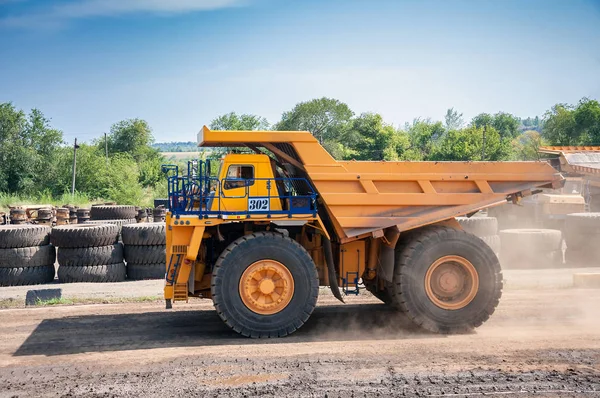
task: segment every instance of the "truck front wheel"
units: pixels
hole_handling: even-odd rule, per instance
[[[291,239],[276,233],[262,232],[244,236],[231,243],[223,252],[215,264],[212,280],[212,296],[217,312],[224,322],[234,330],[245,336],[257,338],[282,337],[292,333],[304,324],[315,308],[318,294],[318,275],[313,260],[303,247]]]
[[[463,231],[443,226],[430,226],[416,232],[407,243],[397,248],[395,270],[392,297],[397,307],[401,308],[411,320],[425,329],[439,333],[459,333],[469,331],[485,322],[495,310],[502,293],[502,275],[498,259],[491,249],[479,238]]]

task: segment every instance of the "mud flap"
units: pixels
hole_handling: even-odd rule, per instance
[[[395,261],[395,251],[396,245],[400,236],[400,230],[396,227],[392,227],[385,230],[383,239],[383,243],[380,247],[378,269],[378,273],[379,277],[392,284],[393,280]]]
[[[322,240],[324,249],[325,259],[327,264],[329,281],[331,291],[334,296],[344,304],[343,296],[342,298],[339,287],[337,283],[338,278],[336,274],[333,256],[331,241],[324,236],[323,236]]]
[[[378,276],[384,280],[391,283],[393,282],[394,269],[395,259],[395,248],[387,245],[381,245],[380,250],[379,259],[379,263]]]

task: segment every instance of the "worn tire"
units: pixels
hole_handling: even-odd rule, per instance
[[[54,265],[46,265],[42,266],[26,267],[4,268],[0,268],[0,286],[11,286],[34,285],[38,284],[49,283],[54,280],[55,272]]]
[[[125,225],[134,224],[138,221],[134,218],[135,219],[118,219],[96,220],[89,220],[84,222],[83,224],[90,224],[94,225],[109,224],[116,225],[119,227],[119,231]]]
[[[461,226],[463,230],[479,237],[490,236],[497,235],[498,231],[498,220],[494,217],[457,217],[456,219]]]
[[[121,262],[119,263],[103,265],[85,266],[59,266],[58,271],[58,278],[61,283],[86,282],[95,282],[99,283],[106,282],[117,282],[124,281],[126,276],[126,268],[125,263]]]
[[[112,245],[81,248],[59,248],[57,257],[59,265],[71,267],[76,266],[89,266],[118,263],[123,261],[123,245],[120,243]]]
[[[0,228],[0,248],[16,248],[48,245],[51,228],[49,226],[37,225],[2,225]]]
[[[503,252],[500,257],[503,269],[553,269],[563,267],[563,257],[562,250],[553,250],[548,252],[514,253],[507,251]]]
[[[501,240],[499,235],[495,235],[491,236],[484,236],[480,237],[497,255],[500,253],[501,247]]]
[[[562,231],[545,229],[508,229],[499,232],[501,240],[502,248],[509,250],[513,253],[542,253],[560,250],[562,242]]]
[[[499,262],[492,250],[477,237],[463,231],[443,226],[423,227],[407,244],[397,247],[394,274],[392,299],[414,323],[425,329],[433,332],[450,334],[467,332],[483,324],[495,310],[502,293],[502,274]],[[448,255],[461,256],[472,264],[479,276],[479,288],[471,301],[461,308],[452,310],[445,309],[435,304],[427,295],[424,282],[428,269],[436,260]]]
[[[600,213],[574,213],[566,216],[565,223],[565,239],[567,247],[569,247],[575,250],[582,249],[589,250],[594,244],[594,242],[600,241]]]
[[[135,218],[137,212],[135,206],[125,205],[93,205],[90,211],[90,215],[91,219],[96,220],[105,220],[126,219],[130,219]]]
[[[144,246],[126,245],[124,251],[124,258],[128,264],[142,264],[165,263],[166,259],[166,245],[150,246]]]
[[[214,304],[218,314],[227,325],[237,332],[245,336],[255,338],[266,338],[287,336],[297,330],[308,320],[316,305],[319,288],[318,274],[312,259],[305,249],[295,241],[280,234],[268,232],[257,232],[240,238],[230,244],[220,255],[213,269],[211,291]],[[269,259],[274,260],[284,265],[290,273],[294,282],[294,291],[290,302],[278,312],[270,315],[261,315],[252,311],[243,303],[239,290],[240,280],[245,270],[257,261]]]
[[[151,245],[166,245],[166,240],[165,223],[159,222],[161,223],[142,223],[123,226],[122,231],[122,237],[124,245],[150,246]]]
[[[77,248],[112,245],[117,243],[119,232],[119,227],[111,224],[102,224],[98,225],[92,224],[78,224],[70,225],[58,226],[52,229],[50,241],[55,246],[62,248]]]
[[[145,264],[127,264],[127,278],[131,280],[160,279],[164,279],[166,271],[166,266],[164,262],[163,263]]]
[[[54,246],[50,245],[46,245],[42,246],[36,246],[20,248],[4,249],[0,249],[0,268],[9,268],[32,267],[45,266],[54,264],[56,257],[56,252]]]

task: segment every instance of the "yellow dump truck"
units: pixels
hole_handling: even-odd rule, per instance
[[[169,175],[169,211],[167,215],[167,266],[164,292],[167,308],[192,296],[212,299],[218,314],[227,325],[242,335],[256,338],[285,336],[299,329],[309,318],[315,307],[320,286],[330,286],[334,295],[343,301],[343,295],[356,294],[364,286],[377,297],[401,311],[422,328],[439,333],[459,333],[473,329],[487,320],[499,302],[502,289],[502,275],[497,256],[482,240],[461,230],[455,218],[510,201],[516,202],[540,188],[561,187],[563,179],[549,164],[540,162],[434,162],[336,161],[309,132],[267,131],[212,131],[205,127],[198,134],[199,147],[244,147],[255,153],[225,155],[216,171],[209,161],[192,161],[183,173],[174,166],[164,166]]]

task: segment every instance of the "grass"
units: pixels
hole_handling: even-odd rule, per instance
[[[73,305],[98,304],[109,304],[132,303],[155,302],[164,300],[162,296],[142,296],[138,297],[128,297],[106,298],[91,298],[80,297],[64,298],[64,297],[45,300],[37,299],[35,306],[39,307]],[[0,300],[0,309],[22,308],[25,307],[25,301],[10,298]]]

